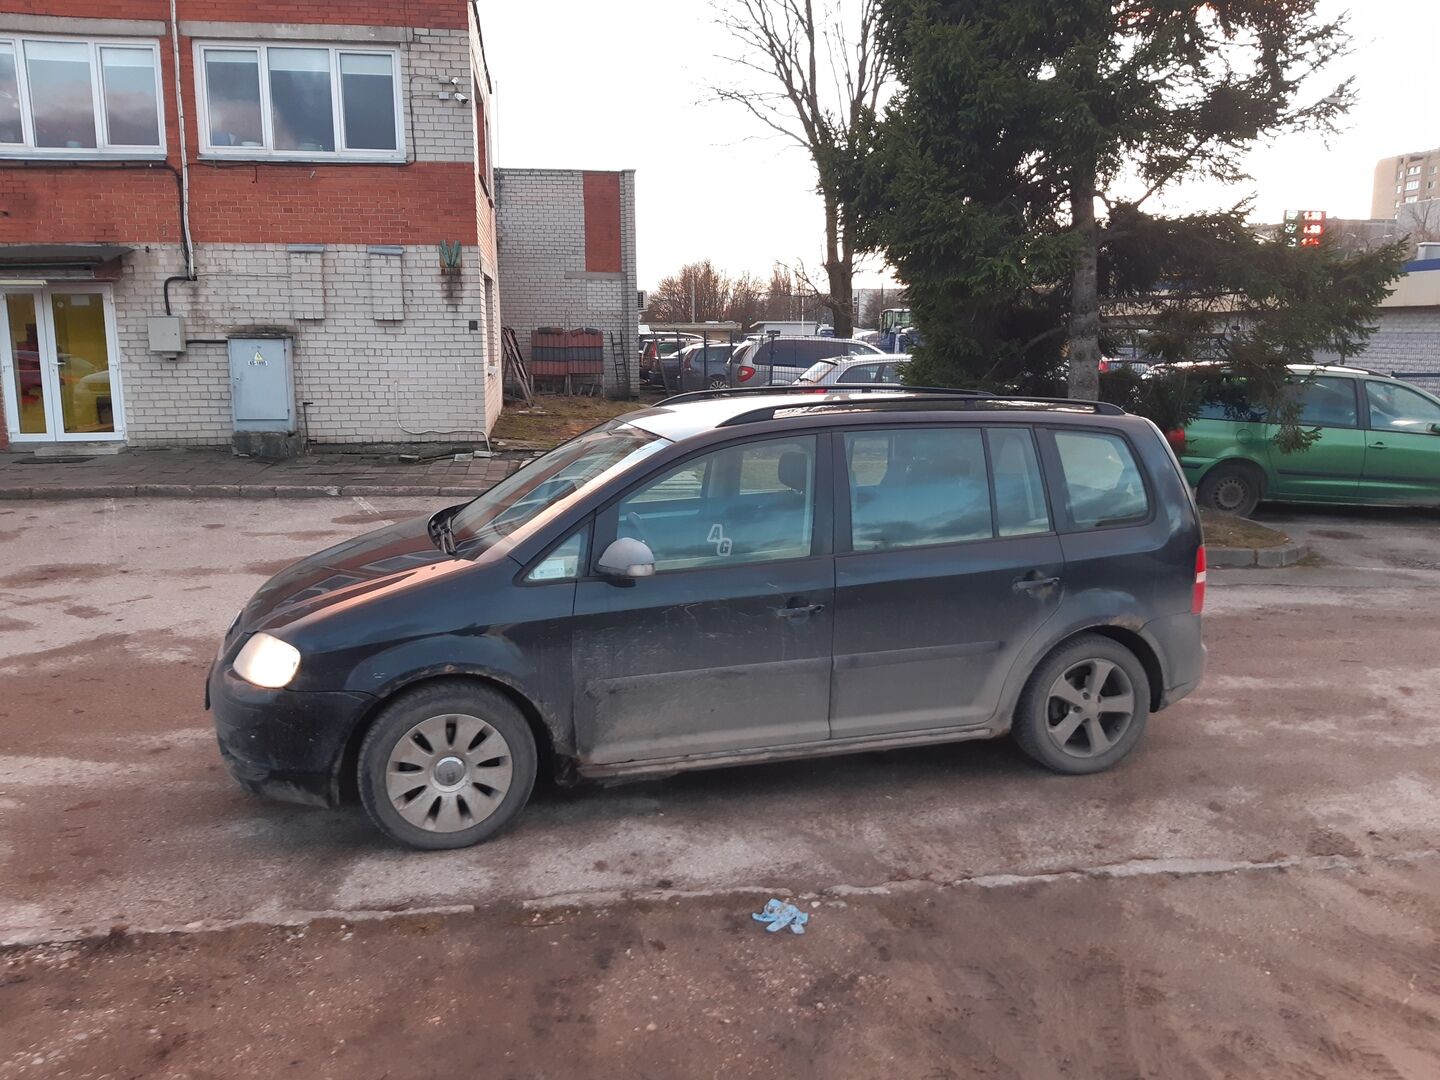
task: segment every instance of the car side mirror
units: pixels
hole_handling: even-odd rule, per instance
[[[612,542],[601,555],[597,564],[598,572],[607,577],[629,580],[652,576],[655,572],[655,558],[649,546],[642,541],[632,538],[619,538]]]

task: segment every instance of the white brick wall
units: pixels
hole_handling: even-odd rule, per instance
[[[549,326],[565,328],[595,327],[605,336],[605,387],[613,391],[616,383],[611,342],[613,333],[628,366],[630,388],[638,386],[638,327],[633,170],[621,173],[621,273],[612,276],[585,274],[583,174],[575,170],[496,169],[496,210],[501,303],[504,324],[515,330],[524,358],[530,359],[530,334],[536,328]]]
[[[371,255],[364,245],[328,245],[317,255],[323,276],[323,319],[297,319],[292,313],[292,256],[284,245],[201,245],[197,252],[198,283],[172,283],[173,311],[185,315],[187,337],[217,342],[193,344],[176,360],[148,353],[146,316],[164,313],[161,284],[181,263],[178,248],[152,245],[126,257],[122,279],[114,286],[121,380],[128,441],[135,445],[229,445],[232,430],[227,348],[221,338],[281,335],[292,337],[296,402],[310,401],[308,437],[319,442],[356,443],[476,438],[494,422],[499,371],[487,371],[483,276],[477,249],[464,248],[462,275],[454,282],[443,279],[433,246],[406,247],[400,256],[378,256],[400,265],[404,318],[378,322],[371,303]]]
[[[1428,377],[1417,377],[1412,380],[1433,392],[1440,388],[1440,308],[1425,308],[1382,309],[1376,320],[1377,330],[1370,340],[1365,352],[1344,361],[1386,374],[1399,373],[1415,376],[1423,373]],[[1320,361],[1341,362],[1334,354],[1316,356]]]
[[[473,162],[474,119],[472,114],[474,93],[471,74],[469,34],[463,30],[433,29],[413,29],[411,42],[404,49],[402,78],[409,114],[406,119],[406,130],[410,133],[409,154],[415,160]],[[471,104],[441,99],[440,93],[452,94],[457,90],[470,98]],[[458,88],[450,83],[451,78],[459,78]]]

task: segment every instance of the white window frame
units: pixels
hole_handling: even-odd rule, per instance
[[[159,43],[155,39],[70,37],[32,34],[0,35],[0,45],[7,45],[14,50],[18,93],[21,105],[22,144],[0,143],[0,159],[82,159],[113,158],[164,160],[167,152],[167,136],[165,106],[165,85]],[[48,44],[80,44],[88,47],[91,79],[91,95],[97,147],[41,147],[36,145],[34,119],[24,47],[25,42]],[[141,146],[109,143],[100,50],[106,47],[148,49],[154,57],[157,120],[159,146]]]
[[[404,163],[407,159],[407,134],[401,87],[404,81],[400,49],[362,45],[356,46],[299,41],[254,41],[225,39],[194,42],[193,53],[197,100],[197,118],[201,158],[258,161],[350,162]],[[271,48],[325,49],[329,54],[334,151],[276,150],[274,140],[268,52]],[[258,147],[213,146],[210,142],[211,128],[205,57],[206,50],[255,51],[258,60],[262,139],[264,146]],[[388,56],[392,65],[392,84],[397,146],[394,150],[352,149],[345,146],[342,83],[340,68],[340,54]]]

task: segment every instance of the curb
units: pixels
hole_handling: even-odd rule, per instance
[[[49,501],[106,498],[156,497],[163,498],[216,498],[295,499],[349,497],[449,497],[472,498],[484,492],[488,488],[447,485],[376,485],[230,484],[127,484],[111,485],[0,488],[0,501],[41,500]]]
[[[1280,568],[1292,566],[1310,554],[1310,548],[1304,544],[1292,544],[1286,546],[1271,548],[1211,548],[1207,546],[1206,555],[1208,567],[1214,569],[1241,568]]]

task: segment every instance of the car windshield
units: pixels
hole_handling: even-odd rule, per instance
[[[813,365],[795,380],[798,383],[819,383],[837,364],[836,360],[821,360]]]
[[[559,511],[565,504],[668,444],[667,440],[617,419],[593,429],[547,452],[460,509],[450,522],[457,547],[463,547],[467,556],[477,555],[526,526]]]

